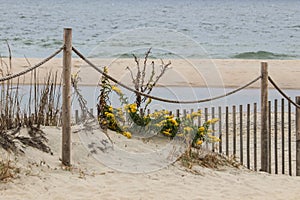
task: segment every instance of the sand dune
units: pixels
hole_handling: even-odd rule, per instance
[[[72,156],[73,168],[67,169],[62,167],[59,160],[61,153],[61,132],[60,128],[52,127],[44,127],[43,129],[49,139],[49,144],[53,151],[53,155],[47,154],[31,148],[26,148],[26,156],[16,156],[17,161],[16,165],[20,168],[20,172],[17,177],[4,184],[0,184],[0,199],[103,199],[299,199],[300,192],[298,188],[300,187],[300,181],[299,177],[292,177],[285,175],[272,175],[264,173],[250,171],[244,168],[237,169],[232,167],[223,167],[218,170],[206,168],[194,165],[192,169],[188,169],[182,166],[179,161],[152,172],[142,173],[134,173],[134,170],[128,169],[128,172],[120,172],[102,164],[101,159],[93,156],[86,147],[86,143],[81,138],[84,134],[84,130],[79,126],[74,126],[72,136]],[[142,151],[147,151],[155,147],[154,143],[145,143],[141,146],[141,140],[134,138],[130,140],[111,132],[109,132],[115,146],[137,152]],[[105,139],[105,135],[98,129],[92,131]],[[1,157],[5,157],[3,151]],[[13,154],[9,156],[13,160]]]

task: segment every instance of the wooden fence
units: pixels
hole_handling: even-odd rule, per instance
[[[218,117],[220,120],[215,128],[221,140],[218,146],[212,146],[211,150],[226,154],[228,156],[233,155],[249,168],[268,172],[293,174],[300,175],[300,97],[297,98],[296,103],[292,102],[297,110],[293,112],[290,103],[288,105],[287,114],[285,113],[284,100],[281,100],[280,112],[278,106],[278,100],[271,102],[268,101],[268,83],[271,82],[276,89],[286,98],[288,99],[286,95],[281,91],[279,87],[275,87],[275,84],[268,74],[268,67],[266,62],[261,62],[261,76],[249,83],[227,94],[218,97],[214,97],[209,100],[213,100],[227,96],[239,91],[260,79],[261,83],[261,93],[260,112],[258,113],[257,104],[249,105],[251,104],[234,106],[232,108],[226,107],[224,112],[221,107],[208,109],[204,107],[204,121],[211,117]],[[66,166],[71,164],[70,158],[71,154],[70,149],[71,139],[70,122],[71,109],[70,94],[70,79],[71,59],[72,57],[71,50],[91,67],[114,82],[133,92],[138,92],[108,75],[104,73],[79,52],[76,48],[72,47],[72,29],[64,29],[64,41],[63,72],[64,76],[63,99],[63,110],[62,114],[63,122],[63,136],[62,161]],[[170,100],[141,93],[139,94],[157,100],[172,103],[180,103],[180,101],[175,100]],[[190,101],[188,102],[203,102],[210,99]],[[274,109],[273,113],[270,109],[274,103]],[[203,119],[199,118],[198,122],[200,125]],[[294,164],[296,171],[292,171]],[[189,112],[183,110],[183,114]],[[243,110],[246,106],[246,112]],[[181,112],[175,111],[179,114]]]
[[[271,173],[295,175],[300,176],[300,97],[296,97],[296,101],[293,101],[279,88],[268,74],[268,66],[266,62],[261,62],[261,75],[250,82],[232,91],[222,95],[206,99],[182,101],[153,96],[139,92],[105,73],[80,53],[76,48],[72,46],[72,29],[66,28],[64,31],[64,44],[61,48],[39,63],[21,72],[0,78],[0,82],[21,76],[39,67],[51,59],[63,50],[63,76],[62,109],[62,163],[67,166],[71,166],[71,71],[72,51],[90,66],[113,82],[132,92],[137,93],[148,98],[167,103],[186,104],[207,102],[226,97],[235,93],[245,88],[259,80],[261,81],[261,100],[259,109],[257,103],[244,105],[237,105],[230,107],[220,107],[202,108],[203,116],[198,118],[197,123],[199,125],[210,118],[219,118],[219,123],[212,125],[216,135],[220,137],[221,143],[211,145],[205,144],[206,147],[213,151],[225,154],[228,156],[233,156],[250,169],[263,171]],[[270,101],[268,99],[268,83],[271,83],[275,88],[285,99]],[[178,116],[185,115],[193,110],[177,110],[173,112]],[[76,121],[79,121],[78,111],[76,111]],[[91,109],[89,114],[94,113]]]
[[[213,144],[203,144],[204,147],[214,152],[218,152],[228,156],[234,158],[249,169],[256,171],[261,170],[261,160],[259,159],[261,156],[261,123],[260,118],[262,113],[257,111],[259,107],[257,103],[251,104],[237,105],[222,107],[199,108],[195,109],[187,110],[186,109],[180,110],[179,109],[172,111],[178,118],[197,110],[201,110],[203,115],[194,122],[200,126],[209,119],[216,118],[220,120],[211,128],[214,130],[213,135],[218,136],[221,142]],[[268,144],[268,161],[270,164],[268,170],[269,173],[280,174],[296,175],[296,113],[297,109],[284,99],[276,99],[272,101],[268,101],[268,119],[267,123],[268,127],[268,137],[270,142]],[[80,113],[77,109],[75,112],[75,123],[79,123],[81,117],[87,115],[87,113]],[[93,109],[90,109],[90,113],[93,114]],[[148,113],[152,113],[149,109]]]

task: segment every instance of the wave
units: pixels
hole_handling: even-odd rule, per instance
[[[265,51],[258,51],[256,52],[245,52],[237,54],[233,56],[232,57],[232,58],[243,59],[288,59],[297,58],[297,56],[293,55],[283,54],[279,54],[271,52]]]

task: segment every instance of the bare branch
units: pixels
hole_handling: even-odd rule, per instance
[[[146,74],[146,70],[147,62],[150,52],[151,54],[151,49],[153,48],[149,48],[149,50],[145,53],[144,64],[142,74],[141,90],[142,92],[145,91],[143,87],[144,87],[144,82]]]
[[[151,75],[146,85],[146,86],[143,91],[144,92],[148,89],[151,84],[152,81],[153,83],[153,79],[155,75],[154,62],[154,61],[151,62],[152,70]]]
[[[149,89],[148,92],[149,95],[150,93],[154,87],[155,87],[157,83],[160,79],[171,64],[170,60],[165,66],[163,61],[162,60],[162,65],[160,74],[156,77],[156,79]]]
[[[27,58],[25,54],[24,57],[29,67],[31,67],[31,64],[29,60]]]
[[[139,91],[139,86],[140,82],[141,74],[140,68],[139,59],[133,54],[135,62],[136,62],[137,70],[137,72],[135,84],[135,89]]]
[[[10,69],[9,74],[11,74],[12,70],[12,60],[11,62],[12,58],[12,55],[10,46],[7,40],[6,39],[7,48],[8,46],[9,56],[9,65]]]
[[[133,73],[131,69],[129,67],[128,65],[126,68],[127,71],[128,69],[131,75],[131,78],[134,85],[137,83],[134,81],[136,81],[133,75]]]

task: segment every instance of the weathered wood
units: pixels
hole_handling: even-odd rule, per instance
[[[278,113],[277,115],[278,111],[278,101],[279,100],[275,99],[274,104],[274,153],[275,169],[275,174],[278,174]]]
[[[219,153],[222,153],[222,107],[220,106],[219,105],[218,110],[219,125],[219,140],[220,138],[219,147]]]
[[[247,168],[250,169],[250,104],[247,104],[247,142],[246,140],[247,144]]]
[[[229,110],[228,106],[226,106],[225,115],[225,126],[226,142],[226,155],[229,156]]]
[[[268,124],[268,128],[269,126],[268,130],[269,134],[268,132],[269,136],[269,144],[268,142],[269,152],[268,150],[269,154],[269,158],[268,156],[269,160],[269,173],[271,173],[271,124],[272,126],[271,118],[271,101],[269,101],[268,104],[268,121],[269,119]]]
[[[140,116],[143,116],[144,115],[144,111],[143,108],[140,108],[139,112]]]
[[[282,139],[281,137],[282,145],[282,150],[281,148],[282,152],[281,152],[282,154],[282,174],[285,174],[285,129],[284,125],[285,121],[285,110],[284,106],[285,102],[283,98],[281,101],[281,125]]]
[[[268,121],[268,67],[266,62],[262,62],[261,65],[261,171],[268,172],[269,168],[269,141]]]
[[[215,107],[212,107],[211,110],[211,114],[212,118],[215,118]],[[215,136],[215,124],[212,124],[212,131],[213,129],[212,135]],[[212,143],[212,151],[215,152],[215,145],[216,144]]]
[[[90,113],[92,116],[91,117],[95,116],[94,115],[94,111],[93,108],[90,108]]]
[[[64,28],[64,46],[65,44],[63,51],[63,78],[62,111],[62,164],[66,166],[71,166],[71,74],[72,52],[72,29],[68,28]]]
[[[209,121],[208,120],[208,108],[205,108],[205,122]],[[206,149],[208,149],[208,143],[206,143]]]
[[[239,113],[240,127],[239,126],[240,130],[240,161],[242,165],[243,163],[243,107],[241,104],[239,107]]]
[[[79,111],[77,110],[75,110],[75,124],[78,124],[79,122]]]
[[[296,176],[300,176],[300,109],[298,108],[296,108]],[[296,98],[296,102],[299,106],[300,104],[300,96],[297,96]]]
[[[233,154],[235,157],[236,153],[236,108],[235,104],[232,108],[232,114],[233,130]]]
[[[288,106],[288,141],[289,141],[288,145],[288,149],[289,153],[288,152],[289,166],[289,175],[292,176],[292,106],[290,105],[292,105],[289,101]]]
[[[291,134],[292,130],[291,125],[291,104],[292,103],[288,102],[288,157],[289,173],[290,177],[292,174],[292,159],[291,150],[292,152],[291,145],[292,142],[291,137],[292,137]]]
[[[253,126],[253,132],[254,136],[253,138],[254,154],[254,170],[257,171],[257,103],[254,103],[254,111]]]
[[[180,110],[178,108],[176,111],[176,117],[179,118],[180,116]]]
[[[199,126],[203,125],[201,123],[201,116],[198,116],[198,120],[197,118],[198,122],[198,126]],[[198,112],[201,112],[201,109],[198,109]]]
[[[191,109],[190,112],[191,116],[194,111],[194,109]],[[193,125],[195,123],[193,120]]]

